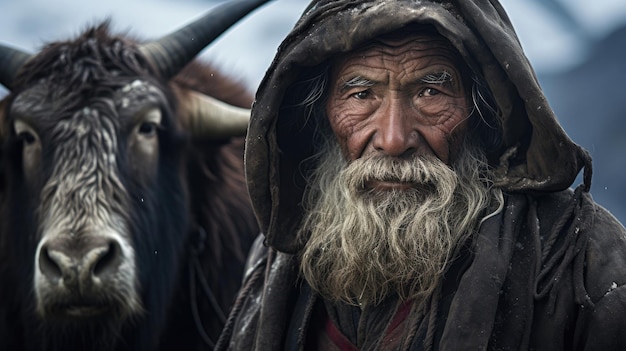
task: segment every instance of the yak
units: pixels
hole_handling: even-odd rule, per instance
[[[211,349],[225,323],[226,316],[240,285],[247,252],[259,231],[250,205],[243,172],[243,142],[253,96],[243,84],[196,58],[199,52],[230,26],[266,1],[233,0],[223,3],[182,28],[154,41],[140,41],[123,34],[111,34],[109,20],[89,27],[72,40],[49,43],[33,55],[8,46],[0,46],[0,82],[10,91],[0,102],[0,350],[188,350]]]

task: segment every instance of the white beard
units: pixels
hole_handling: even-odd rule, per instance
[[[501,198],[501,191],[491,189],[483,175],[488,174],[484,153],[466,144],[453,169],[435,157],[427,158],[420,157],[406,161],[381,157],[356,160],[348,164],[344,159],[335,141],[323,152],[319,167],[312,176],[305,201],[307,212],[298,234],[299,239],[306,242],[301,258],[301,273],[312,288],[328,299],[363,306],[377,303],[393,292],[403,299],[421,300],[431,294],[460,246],[476,229],[480,215],[494,197]],[[363,185],[372,180],[399,181],[413,185],[411,189],[378,191],[367,189]]]

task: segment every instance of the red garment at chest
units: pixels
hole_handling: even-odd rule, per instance
[[[359,351],[359,348],[352,343],[336,326],[326,313],[322,306],[318,311],[315,322],[311,324],[311,328],[306,349],[308,351],[316,350],[335,351]],[[397,309],[386,329],[382,340],[379,345],[379,351],[392,350],[397,350],[402,340],[402,336],[406,326],[407,318],[411,309],[411,302],[407,301],[399,304]]]

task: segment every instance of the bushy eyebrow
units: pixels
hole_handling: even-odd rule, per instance
[[[450,88],[453,84],[453,78],[452,74],[445,70],[437,72],[432,72],[425,75],[418,79],[419,82],[426,84],[431,84],[445,86]],[[375,81],[365,78],[361,76],[356,76],[343,82],[338,92],[342,93],[353,88],[371,87],[377,84]]]
[[[375,82],[369,79],[365,78],[361,76],[357,76],[345,81],[344,81],[340,88],[340,92],[343,92],[352,88],[357,87],[370,87],[375,85]]]
[[[451,85],[453,81],[453,77],[449,72],[444,70],[444,71],[429,73],[419,79],[422,82],[428,84],[447,85]]]

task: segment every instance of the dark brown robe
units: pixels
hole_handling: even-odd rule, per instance
[[[588,194],[566,191],[538,197],[519,195],[508,196],[504,211],[483,223],[477,236],[468,249],[449,269],[436,292],[423,306],[413,305],[400,334],[401,341],[389,348],[385,333],[397,308],[396,302],[381,307],[387,311],[370,312],[370,320],[360,348],[367,350],[626,350],[626,231],[607,211],[593,203]],[[298,279],[296,256],[265,247],[260,239],[256,244],[243,289],[220,340],[217,350],[309,350],[320,330],[314,316],[323,302],[306,284]],[[344,327],[345,335],[357,334]],[[349,309],[344,308],[344,318],[349,318]]]

